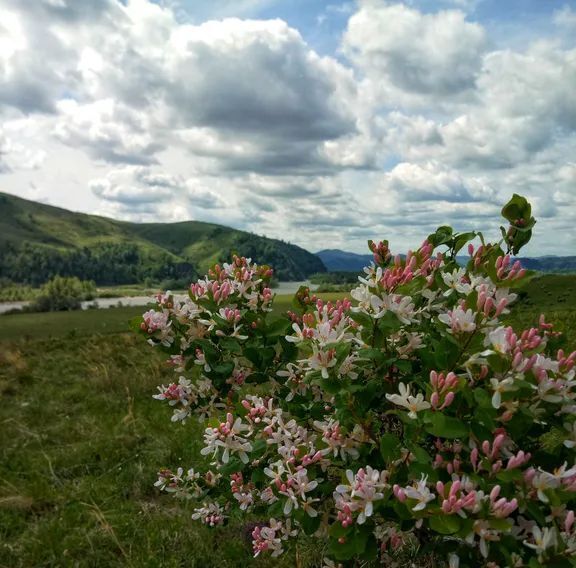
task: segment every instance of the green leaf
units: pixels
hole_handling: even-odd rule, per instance
[[[453,247],[454,254],[457,254],[469,241],[473,240],[476,236],[476,232],[468,232],[466,233],[458,234],[455,239]]]
[[[268,517],[271,518],[281,518],[283,515],[284,500],[279,500],[269,506],[268,511]]]
[[[364,550],[359,553],[359,557],[364,560],[375,560],[378,556],[378,551],[379,549],[378,544],[373,534],[369,534],[366,542],[364,545]]]
[[[505,482],[520,481],[522,480],[523,476],[521,471],[517,469],[513,469],[509,470],[504,470],[499,472],[496,476],[497,480],[501,482]]]
[[[513,194],[512,198],[509,201],[502,209],[501,214],[505,218],[512,224],[519,219],[528,219],[531,214],[531,206],[525,198],[517,194]]]
[[[311,517],[306,513],[302,510],[302,516],[299,520],[305,534],[310,536],[314,534],[318,529],[320,525],[321,520],[321,516],[319,515],[316,517]]]
[[[437,533],[445,535],[449,535],[457,533],[461,527],[461,518],[456,515],[447,515],[443,513],[439,513],[439,514],[430,518],[429,523],[430,528]]]
[[[391,332],[399,330],[402,326],[402,324],[396,315],[392,311],[387,311],[382,317],[377,320],[377,325],[379,330],[384,331]]]
[[[427,464],[431,463],[432,459],[431,457],[425,449],[421,447],[416,445],[408,446],[409,451],[415,456],[417,462],[423,463],[427,463]]]
[[[363,312],[352,312],[348,314],[351,319],[364,327],[368,328],[372,327],[374,319],[369,315]]]
[[[347,527],[343,527],[340,522],[334,522],[328,530],[329,535],[337,539],[344,536],[345,537],[353,532],[353,526]]]
[[[386,464],[388,464],[400,458],[401,454],[401,444],[399,439],[394,435],[390,433],[384,433],[380,440],[380,452]]]
[[[377,361],[375,362],[379,364],[383,363],[386,358],[386,354],[383,350],[379,349],[371,348],[363,349],[358,351],[358,355],[363,359],[367,359]]]
[[[225,349],[233,353],[240,354],[242,350],[240,343],[235,338],[227,337],[222,337],[219,341],[220,346]]]
[[[218,471],[224,475],[229,475],[236,472],[241,471],[246,465],[239,459],[234,457],[229,460],[228,463],[219,467]]]
[[[495,518],[491,518],[489,522],[490,523],[490,527],[502,532],[508,532],[511,528],[511,526],[507,519]]]
[[[469,432],[469,428],[465,423],[458,419],[445,415],[440,412],[437,412],[432,415],[431,422],[426,428],[429,433],[435,436],[452,439],[455,438],[464,438],[468,436]]]
[[[290,331],[291,323],[287,318],[279,318],[269,323],[266,327],[266,336],[270,338],[287,335]]]
[[[129,321],[129,326],[131,330],[140,332],[141,330],[140,326],[143,321],[143,320],[142,316],[136,316]]]
[[[252,471],[251,478],[252,482],[258,484],[258,483],[262,483],[266,480],[266,476],[263,471],[263,470],[257,468]]]
[[[261,360],[260,353],[259,349],[253,347],[249,347],[244,349],[244,356],[252,363],[253,363],[256,368],[260,367]]]
[[[448,243],[452,238],[453,230],[450,226],[440,226],[436,231],[436,232],[428,236],[427,240],[435,247],[444,244]]]
[[[228,361],[215,366],[213,369],[214,372],[220,375],[227,377],[231,375],[234,369],[234,363],[230,361]]]
[[[476,402],[480,408],[492,408],[491,396],[484,389],[480,388],[476,388],[473,392],[474,392],[474,398]]]

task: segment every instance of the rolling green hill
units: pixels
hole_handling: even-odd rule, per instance
[[[273,265],[278,280],[301,280],[313,273],[326,271],[322,261],[314,255],[295,245],[218,225],[193,221],[174,223],[132,223],[78,213],[0,193],[0,277],[14,282],[37,285],[59,274],[95,280],[99,284],[121,284],[141,282],[148,278],[154,280],[177,279],[191,279],[206,270],[211,264],[228,260],[235,253],[251,257],[257,262]]]

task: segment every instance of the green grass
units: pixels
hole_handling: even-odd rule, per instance
[[[142,306],[96,310],[44,313],[29,313],[4,315],[0,316],[0,341],[8,341],[18,339],[34,339],[55,338],[117,333],[129,330],[128,322],[137,315],[141,314],[147,309]]]
[[[129,320],[145,310],[144,306],[75,312],[0,316],[0,519],[0,566],[153,566],[230,567],[246,565],[252,558],[245,522],[238,520],[221,529],[208,529],[191,520],[192,506],[159,493],[153,486],[159,467],[190,467],[200,462],[201,426],[193,421],[183,425],[171,423],[169,408],[152,399],[156,386],[173,378],[161,355],[148,346],[141,336],[126,332]],[[294,554],[280,560],[260,558],[254,566],[295,566]],[[319,564],[318,551],[305,545],[300,552],[303,566]],[[276,311],[289,309],[291,296],[278,296]]]
[[[174,374],[164,366],[163,358],[134,333],[124,333],[131,318],[145,311],[143,307],[77,312],[0,316],[0,566],[18,567],[41,566],[126,566],[224,568],[249,565],[288,567],[296,566],[294,551],[279,560],[267,558],[252,560],[244,521],[235,519],[225,528],[208,529],[190,520],[191,504],[174,500],[153,488],[158,467],[189,467],[202,462],[199,455],[201,426],[191,421],[184,426],[171,423],[169,409],[151,398],[159,384],[169,382]],[[561,323],[572,336],[576,328],[576,312],[565,304],[561,312],[552,300],[545,311],[556,310]],[[509,319],[515,324],[535,322],[539,312],[527,305],[517,307]],[[322,552],[305,541],[299,553],[302,566],[317,566]],[[290,296],[278,296],[275,309],[282,312],[290,307]],[[333,300],[343,295],[322,295]]]
[[[0,456],[0,566],[160,566],[231,567],[246,564],[251,556],[249,544],[241,535],[244,524],[237,521],[222,529],[210,530],[190,520],[191,505],[160,494],[153,486],[157,469],[163,466],[191,466],[198,461],[201,438],[198,425],[192,422],[184,425],[170,423],[170,410],[151,398],[157,384],[169,381],[172,373],[165,369],[162,361],[141,338],[130,334],[84,338],[39,340],[0,346],[0,394],[2,398]],[[294,558],[287,558],[281,564],[264,558],[256,566],[292,566]]]
[[[554,324],[554,329],[564,334],[566,343],[572,349],[576,349],[576,274],[547,274],[533,278],[519,293],[519,300],[513,305],[511,314],[505,320],[518,329],[524,329],[537,324],[540,314],[544,313],[547,321]]]

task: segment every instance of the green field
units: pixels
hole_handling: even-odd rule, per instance
[[[60,313],[0,316],[0,427],[0,566],[109,566],[226,567],[245,566],[252,561],[246,522],[235,520],[222,529],[207,529],[190,520],[191,504],[176,501],[154,489],[155,473],[160,466],[191,466],[199,462],[200,425],[191,422],[184,426],[169,422],[170,410],[151,398],[158,384],[169,382],[173,373],[165,368],[162,357],[128,329],[128,321],[146,308],[140,307]],[[571,293],[576,282],[547,276],[530,284],[522,301],[509,318],[514,325],[536,322],[539,313],[535,306],[542,303],[546,313],[557,313],[561,328],[566,330],[573,346],[576,338],[576,294]],[[254,560],[254,566],[318,566],[321,551],[304,541],[298,553],[278,559],[265,558]],[[277,297],[276,310],[288,309],[290,297]],[[560,297],[567,290],[566,301],[554,301],[554,293]]]
[[[173,372],[165,368],[162,358],[137,335],[127,331],[129,320],[147,308],[133,307],[90,311],[0,316],[0,428],[0,566],[150,566],[233,567],[247,564],[251,559],[251,549],[245,522],[234,522],[222,529],[207,529],[190,520],[191,506],[160,494],[153,486],[156,471],[163,466],[193,466],[199,459],[200,426],[192,422],[184,426],[170,422],[170,411],[151,398],[159,384],[172,380]],[[288,556],[282,560],[259,558],[255,566],[295,566],[295,556]],[[314,566],[318,563],[317,551],[304,546],[298,554],[303,566],[309,565],[305,559],[315,558]],[[279,296],[275,310],[288,310],[292,297]]]

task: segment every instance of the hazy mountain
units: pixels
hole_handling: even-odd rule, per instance
[[[373,260],[373,254],[361,254],[353,253],[336,249],[326,249],[316,253],[326,267],[327,271],[361,271],[364,267],[369,265]]]
[[[358,254],[336,249],[327,249],[315,253],[322,260],[328,271],[358,271],[371,263],[374,257],[370,254]],[[565,273],[572,272],[576,272],[576,256],[545,256],[536,258],[524,257],[518,257],[523,266],[528,269],[543,272]],[[464,264],[468,261],[468,257],[456,257],[459,263]]]

